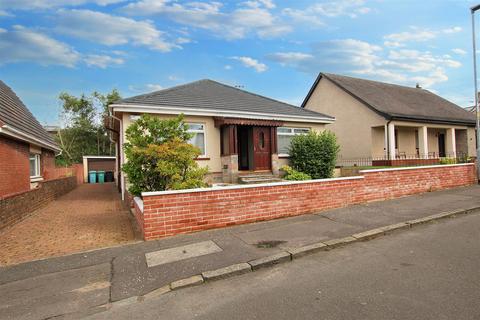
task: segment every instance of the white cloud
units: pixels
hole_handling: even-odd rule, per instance
[[[0,8],[8,10],[26,10],[43,9],[58,8],[68,6],[77,6],[87,4],[94,4],[104,6],[116,3],[124,2],[127,0],[2,0],[0,3]]]
[[[255,69],[255,71],[260,73],[265,71],[268,69],[267,65],[264,64],[259,62],[259,61],[250,57],[242,56],[235,56],[231,58],[239,61],[246,67]]]
[[[320,71],[332,71],[343,74],[348,74],[407,85],[414,85],[417,81],[424,87],[428,88],[438,83],[448,80],[447,69],[460,67],[461,63],[448,55],[436,55],[428,51],[423,51],[403,49],[397,50],[386,50],[379,46],[355,39],[339,39],[318,43],[312,46],[310,52],[279,52],[267,55],[267,58],[280,64],[290,66],[307,73],[316,74]]]
[[[225,65],[224,68],[226,70],[231,70],[232,68],[232,66],[230,65]]]
[[[245,37],[249,34],[255,34],[261,38],[274,37],[282,35],[291,31],[291,27],[284,24],[270,12],[274,5],[272,1],[249,1],[241,3],[238,7],[230,11],[223,10],[222,3],[213,1],[207,2],[193,2],[180,3],[169,0],[141,0],[137,2],[130,3],[123,8],[124,12],[133,15],[152,16],[156,15],[165,17],[183,25],[206,30],[213,32],[217,36],[228,39],[240,39]]]
[[[463,55],[467,54],[467,51],[464,50],[460,48],[455,48],[451,50],[453,51],[451,52],[455,52],[454,53],[459,55]]]
[[[13,17],[14,15],[10,13],[5,10],[0,9],[0,17]]]
[[[314,56],[310,54],[299,52],[277,52],[279,53],[274,53],[267,56],[272,60],[278,62],[282,65],[289,65],[296,64],[314,59]]]
[[[442,30],[443,33],[448,34],[457,33],[462,31],[464,29],[460,28],[462,27],[457,26],[450,28],[449,28]]]
[[[95,66],[104,69],[111,65],[120,65],[124,63],[124,59],[116,57],[112,57],[107,55],[89,54],[84,57],[84,62],[89,66]]]
[[[384,36],[384,39],[398,43],[406,42],[411,41],[418,42],[422,42],[430,40],[436,38],[437,34],[436,32],[425,29],[420,29],[416,27],[410,27],[411,31],[408,31],[399,33],[395,33]]]
[[[289,17],[296,22],[312,24],[316,26],[321,26],[325,25],[324,18],[334,18],[342,16],[347,16],[351,18],[355,18],[359,16],[371,12],[371,9],[365,6],[365,0],[338,0],[336,1],[332,1],[319,3],[309,6],[304,9],[298,9],[286,8],[281,12],[285,15]]]
[[[182,37],[179,37],[174,41],[178,44],[184,44],[191,43],[192,41],[191,39]]]
[[[80,54],[66,44],[50,37],[37,31],[29,29],[18,25],[14,25],[11,30],[0,29],[0,63],[26,62],[33,62],[44,66],[51,65],[60,65],[69,67],[73,67],[80,59]]]
[[[141,46],[145,46],[152,49],[164,52],[170,51],[174,48],[179,48],[179,46],[166,40],[162,31],[157,30],[151,21],[138,21],[128,18],[116,16],[89,10],[62,10],[58,10],[58,15],[57,20],[58,24],[56,31],[60,33],[95,42],[110,46],[130,44]]]
[[[397,33],[395,33],[384,36],[385,41],[384,44],[389,47],[400,47],[405,46],[405,42],[425,42],[437,38],[440,34],[448,35],[462,31],[462,27],[454,27],[448,28],[441,30],[434,30],[424,29],[414,26],[410,26],[408,31]]]
[[[143,85],[139,86],[133,85],[128,86],[128,88],[131,92],[136,93],[147,93],[157,91],[164,89],[163,85],[150,83],[148,84]]]

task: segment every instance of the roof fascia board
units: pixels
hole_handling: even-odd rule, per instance
[[[231,111],[219,109],[193,109],[164,106],[158,106],[132,105],[113,104],[109,106],[113,112],[117,111],[124,112],[156,113],[159,114],[179,114],[203,116],[226,116],[236,118],[246,118],[266,120],[273,120],[288,121],[293,122],[295,121],[317,123],[333,123],[335,119],[320,117],[296,116],[285,116],[251,112]]]
[[[57,151],[61,151],[61,149],[51,144],[27,134],[20,131],[7,125],[2,126],[4,127],[0,127],[0,133],[7,135],[16,139],[35,144],[50,150]]]
[[[415,117],[391,115],[391,120],[406,121],[410,121],[424,123],[446,124],[455,125],[471,126],[475,126],[475,122],[470,122],[459,120],[447,120],[437,119],[427,118]]]

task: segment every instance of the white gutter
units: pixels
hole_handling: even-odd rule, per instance
[[[170,106],[129,105],[117,104],[113,104],[109,106],[113,112],[117,111],[122,112],[150,113],[163,114],[178,114],[182,113],[186,115],[207,116],[220,116],[234,118],[243,118],[261,120],[292,121],[291,122],[297,121],[315,123],[332,123],[336,120],[324,117],[287,115],[289,116],[278,115],[256,112],[235,111],[220,109],[181,108]]]
[[[31,143],[59,152],[61,152],[61,149],[56,146],[46,142],[33,136],[29,134],[27,134],[8,125],[3,125],[5,126],[0,127],[0,133],[4,134],[23,141]]]

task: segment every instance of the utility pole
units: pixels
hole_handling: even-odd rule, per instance
[[[477,176],[477,180],[480,181],[480,124],[479,99],[478,95],[477,76],[476,52],[476,48],[475,25],[475,12],[480,9],[480,4],[477,5],[470,8],[471,12],[472,26],[472,33],[473,55],[474,78],[475,96],[475,100],[476,122],[476,156]]]

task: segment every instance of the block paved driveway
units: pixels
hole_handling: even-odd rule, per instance
[[[84,184],[33,213],[30,217],[12,227],[0,232],[0,266],[15,264],[33,260],[62,255],[135,241],[134,234],[128,213],[122,204],[114,183],[105,184]]]

